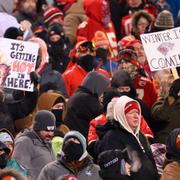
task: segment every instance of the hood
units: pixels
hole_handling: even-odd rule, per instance
[[[4,128],[3,128],[1,129],[0,130],[0,141],[6,145],[11,151],[9,155],[9,157],[11,157],[14,151],[15,142],[14,139],[13,134],[12,136],[11,132]],[[10,142],[12,145],[12,147],[9,147],[6,143],[6,142]]]
[[[63,103],[64,103],[63,118],[64,119],[67,109],[67,105],[65,97],[60,93],[60,92],[51,90],[43,93],[42,93],[38,99],[37,106],[39,111],[40,110],[47,110],[51,111],[51,109],[58,98],[61,98]]]
[[[0,3],[0,12],[4,12],[10,14],[12,14],[14,4],[14,0],[1,0]]]
[[[115,72],[112,78],[111,83],[112,88],[117,88],[123,86],[130,86],[131,90],[130,91],[130,97],[135,98],[136,96],[136,91],[133,80],[132,79],[128,73],[126,71],[119,69],[119,70]]]
[[[135,132],[135,133],[133,132],[128,123],[126,119],[126,117],[124,111],[125,107],[128,102],[132,102],[133,101],[137,103],[139,107],[140,111],[141,109],[139,103],[133,99],[128,97],[129,96],[122,96],[116,99],[116,103],[114,105],[114,119],[119,122],[122,127],[130,133],[136,136],[137,137],[139,133],[140,127],[141,111],[140,112],[139,119],[139,123],[138,127]]]
[[[105,90],[108,86],[110,82],[105,76],[95,71],[91,71],[93,72],[89,72],[84,79],[81,85],[81,86],[85,88],[89,91],[94,95],[97,95],[99,97]]]
[[[85,0],[83,1],[84,5],[84,8],[87,16],[92,19],[102,24],[103,24],[103,19],[104,21],[105,17],[109,19],[110,22],[110,14],[109,1],[105,0]],[[108,24],[107,22],[106,26]]]

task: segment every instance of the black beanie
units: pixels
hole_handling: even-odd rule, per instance
[[[35,116],[33,127],[33,130],[37,131],[46,130],[52,130],[52,132],[55,128],[56,124],[56,119],[53,113],[49,111],[45,110],[40,110],[42,111],[37,112]]]
[[[4,34],[4,38],[16,39],[18,36],[22,36],[23,38],[23,32],[19,29],[15,27],[9,27],[5,32]]]
[[[48,28],[48,31],[47,36],[49,40],[50,36],[51,36],[55,34],[60,35],[62,39],[63,37],[64,39],[65,35],[64,30],[62,26],[63,25],[61,25],[59,23],[55,23],[51,24]]]

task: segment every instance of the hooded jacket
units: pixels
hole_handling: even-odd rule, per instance
[[[109,47],[111,54],[112,58],[115,58],[117,54],[117,45],[115,32],[113,24],[110,19],[110,9],[108,9],[109,3],[107,0],[94,0],[88,1],[90,0],[84,0],[84,7],[86,14],[88,17],[88,19],[80,24],[77,31],[77,41],[84,39],[91,41],[95,36],[96,32],[100,31],[104,33],[104,34],[107,38],[109,42]],[[103,5],[107,3],[107,6]]]
[[[8,141],[11,142],[12,148],[8,154],[9,154],[8,159],[6,166],[6,168],[9,168],[14,169],[18,171],[22,174],[26,176],[27,176],[27,170],[25,169],[21,166],[20,165],[12,156],[14,151],[14,148],[15,144],[13,135],[6,129],[4,128],[0,130],[0,141],[4,142],[5,144],[7,140]]]
[[[131,179],[140,180],[138,179],[154,180],[158,179],[158,176],[156,168],[150,148],[144,136],[140,131],[140,123],[141,111],[139,114],[139,124],[134,133],[127,122],[124,110],[125,107],[128,102],[134,101],[139,104],[138,102],[126,96],[121,96],[117,101],[114,106],[113,115],[114,113],[114,121],[111,121],[105,124],[105,125],[98,129],[98,133],[100,138],[100,140],[96,143],[95,148],[98,154],[104,151],[108,150],[119,149],[123,150],[124,148],[128,148],[132,150],[137,152],[138,157],[140,158],[141,166],[139,169],[133,170],[130,177],[126,177],[126,179]]]
[[[25,131],[21,133],[16,136],[15,143],[15,150],[13,156],[16,161],[23,167],[27,169],[28,173],[28,180],[37,180],[37,178],[41,170],[46,164],[55,160],[51,147],[44,143],[40,138],[35,131],[26,129]]]
[[[107,87],[109,83],[109,80],[99,73],[95,71],[91,71],[93,72],[88,73],[86,77],[79,88],[78,89],[73,96],[70,97],[67,104],[67,113],[65,119],[65,124],[72,130],[76,130],[80,132],[87,138],[88,131],[89,127],[89,122],[94,118],[99,115],[103,112],[103,108],[98,100],[98,98],[103,92]]]
[[[99,166],[93,164],[93,162],[88,159],[86,159],[79,171],[78,173],[75,173],[67,164],[61,157],[62,156],[58,156],[56,161],[53,162],[46,165],[42,170],[38,178],[38,180],[47,180],[64,179],[63,177],[72,176],[76,176],[78,180],[86,180],[101,180],[101,179],[98,172],[99,172]]]

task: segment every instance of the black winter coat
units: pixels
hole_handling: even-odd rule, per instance
[[[145,152],[144,153],[140,145],[134,136],[123,128],[121,128],[118,122],[112,121],[113,122],[108,122],[103,126],[98,128],[97,130],[99,133],[100,140],[96,143],[95,147],[95,151],[97,155],[104,151],[109,150],[118,149],[122,150],[128,147],[132,150],[136,151],[137,152],[139,157],[142,164],[142,165],[138,172],[134,173],[131,173],[131,177],[125,176],[125,179],[140,180],[157,180],[158,178],[157,170],[154,161],[152,154],[152,153],[146,139],[142,133],[139,133],[139,139],[143,147]],[[104,130],[105,134],[102,132]]]
[[[76,130],[80,132],[87,138],[89,127],[89,125],[90,121],[99,115],[103,112],[103,109],[101,105],[98,100],[97,96],[93,95],[91,92],[86,89],[82,87],[79,87],[77,91],[74,95],[70,97],[68,102],[67,105],[67,114],[65,118],[65,124],[72,130]]]

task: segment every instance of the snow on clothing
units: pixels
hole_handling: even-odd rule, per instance
[[[31,180],[37,180],[37,178],[41,170],[46,164],[55,160],[51,147],[45,144],[36,133],[35,131],[26,129],[23,133],[18,134],[15,140],[15,149],[13,157],[18,163],[28,171],[28,179]]]
[[[180,112],[179,107],[176,106],[176,104],[169,105],[167,101],[167,98],[162,98],[161,96],[161,98],[157,100],[157,101],[152,107],[152,115],[154,120],[155,126],[155,137],[156,141],[160,143],[165,144],[166,140],[167,137],[172,130],[180,127],[180,122],[179,118],[180,116]]]
[[[63,74],[63,78],[65,83],[68,96],[74,95],[72,94],[77,90],[78,86],[80,86],[81,83],[85,77],[85,76],[89,73],[85,71],[82,67],[77,64],[74,64],[70,69],[66,70]],[[102,74],[106,77],[108,78],[110,77],[108,73],[104,70],[100,68],[96,68],[96,71],[101,73]]]
[[[78,180],[101,180],[100,176],[99,175],[99,168],[97,165],[93,164],[93,162],[88,159],[86,159],[81,168],[79,172],[77,173],[74,172],[60,156],[58,156],[56,161],[50,163],[45,166],[42,170],[38,178],[38,180],[54,180],[61,177],[68,176],[76,176]]]
[[[103,109],[98,99],[98,98],[103,92],[107,87],[109,83],[109,80],[99,73],[95,71],[91,71],[86,77],[82,83],[82,84],[74,94],[69,98],[67,106],[67,113],[64,121],[67,126],[72,130],[76,130],[80,132],[87,138],[89,126],[89,122],[94,118],[101,114],[103,111]]]
[[[123,149],[128,147],[132,150],[133,150],[137,152],[139,157],[142,164],[141,168],[136,172],[132,172],[130,177],[125,178],[127,179],[135,179],[140,180],[138,179],[154,180],[158,179],[157,171],[155,165],[153,158],[152,153],[146,139],[143,134],[139,131],[140,127],[140,122],[139,120],[139,125],[135,131],[134,133],[127,122],[124,111],[124,108],[127,103],[134,100],[126,96],[121,96],[114,106],[114,121],[111,121],[107,123],[98,130],[100,139],[96,144],[95,148],[98,154],[106,150],[119,149],[123,150]],[[105,131],[106,132],[101,131],[104,129],[105,127]],[[109,129],[108,129],[104,126],[108,127],[109,125]]]
[[[85,39],[90,41],[94,39],[96,37],[96,33],[99,31],[103,32],[105,37],[107,37],[109,42],[109,47],[111,54],[112,58],[116,58],[115,57],[117,54],[117,45],[115,32],[113,24],[110,19],[110,10],[108,6],[109,6],[109,2],[105,2],[104,0],[94,0],[88,1],[90,0],[84,0],[84,8],[86,13],[88,17],[88,19],[80,24],[77,31],[77,41],[80,41]],[[108,5],[107,6],[104,4],[108,3]],[[98,8],[98,12],[97,10]]]

